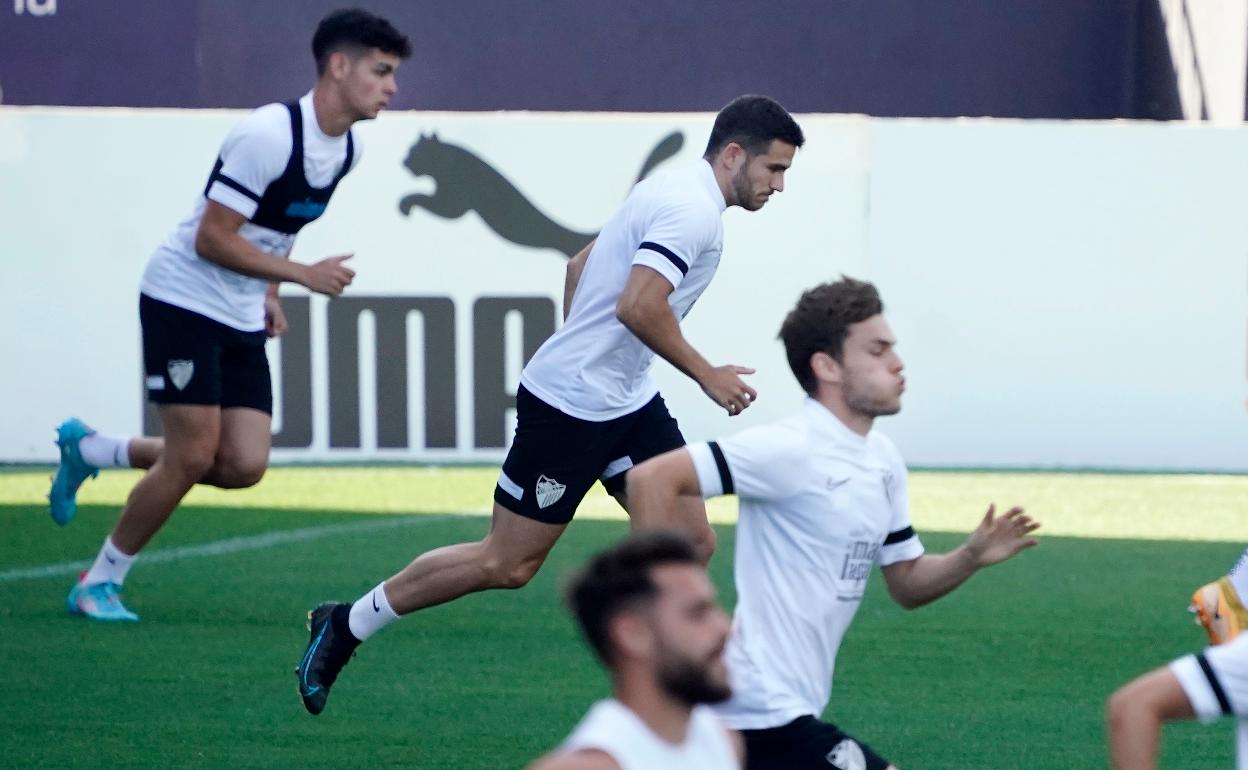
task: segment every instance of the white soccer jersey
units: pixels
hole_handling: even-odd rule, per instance
[[[908,512],[906,468],[894,445],[875,430],[863,437],[850,430],[819,402],[808,398],[800,413],[780,422],[747,430],[723,440],[689,446],[704,497],[735,493],[740,498],[734,570],[738,599],[726,655],[735,695],[716,709],[729,725],[740,730],[779,727],[802,715],[820,716],[830,700],[836,653],[862,599],[874,563],[883,566],[920,557],[925,550],[911,526]]]
[[[682,320],[710,282],[721,258],[723,236],[722,213],[727,206],[708,162],[699,161],[692,166],[661,174],[639,182],[599,235],[581,275],[565,324],[541,346],[521,373],[521,383],[537,397],[566,414],[585,420],[604,421],[627,414],[645,405],[659,390],[649,375],[655,354],[616,318],[616,307],[633,265],[643,265],[660,273],[674,288],[668,299],[675,316]]]
[[[595,704],[559,749],[563,753],[592,749],[602,751],[612,757],[623,770],[737,770],[740,765],[724,725],[708,706],[695,706],[692,712],[685,741],[677,745],[669,743],[653,733],[637,715],[617,700],[607,699]]]
[[[1237,770],[1248,770],[1248,632],[1225,644],[1207,648],[1203,653],[1187,656],[1172,663],[1170,668],[1182,686],[1197,717],[1205,724],[1225,715],[1239,716],[1237,728]]]
[[[194,244],[207,199],[200,193],[189,215],[171,231],[150,258],[141,282],[141,291],[150,297],[192,311],[242,331],[257,331],[264,327],[264,296],[270,282],[231,271],[199,256]],[[270,184],[283,174],[292,152],[291,117],[285,105],[276,102],[257,109],[232,128],[221,146],[222,174],[246,188],[259,198]],[[335,137],[324,134],[318,126],[310,92],[298,100],[302,111],[304,172],[308,183],[319,188],[329,185],[341,169],[346,156],[347,134]],[[284,257],[289,256],[295,236],[245,222],[238,233],[262,251]],[[250,218],[256,213],[257,201],[217,179],[207,191],[207,198]],[[354,143],[352,168],[358,163],[363,151],[357,136]]]

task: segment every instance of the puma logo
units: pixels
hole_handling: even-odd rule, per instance
[[[404,164],[415,177],[431,177],[436,185],[433,194],[414,193],[403,196],[398,205],[402,214],[408,216],[414,207],[422,208],[438,217],[455,219],[475,210],[487,225],[502,238],[517,245],[553,249],[570,258],[596,236],[598,232],[579,232],[564,227],[538,208],[510,181],[488,163],[468,149],[440,140],[436,134],[422,135],[411,148]],[[634,184],[647,177],[658,165],[676,155],[684,145],[683,133],[675,131],[663,138],[649,153]]]

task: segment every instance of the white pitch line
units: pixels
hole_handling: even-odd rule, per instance
[[[413,515],[376,521],[354,522],[273,532],[258,535],[234,537],[200,544],[167,548],[144,554],[140,561],[144,564],[173,562],[185,559],[230,554],[264,549],[280,545],[309,541],[336,535],[350,535],[378,530],[420,525],[463,517],[446,515]],[[88,560],[59,563],[0,571],[0,583],[75,574],[89,568],[93,562]]]

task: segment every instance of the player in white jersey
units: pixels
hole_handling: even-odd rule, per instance
[[[800,128],[783,107],[765,96],[743,96],[718,113],[703,159],[686,168],[653,176],[637,184],[594,241],[569,261],[564,294],[565,324],[541,346],[523,370],[516,400],[516,433],[495,488],[492,524],[483,540],[430,550],[353,603],[324,603],[310,613],[311,637],[296,672],[307,711],[319,714],[333,682],[357,645],[398,617],[481,590],[522,587],[532,578],[570,521],[579,502],[597,479],[629,511],[623,481],[632,465],[686,443],[649,374],[656,353],[698,382],[709,397],[732,416],[747,408],[756,394],[740,377],[753,371],[736,365],[713,366],[681,335],[680,322],[712,279],[722,253],[722,212],[732,205],[755,211],[784,186],[784,176],[804,138]],[[672,519],[685,523],[708,557],[714,540],[700,499]],[[637,529],[651,524],[634,517]]]
[[[338,183],[361,157],[351,126],[358,121],[374,118],[396,92],[395,72],[411,45],[387,20],[360,10],[330,12],[320,23],[311,42],[319,76],[312,90],[298,101],[263,106],[236,125],[226,138],[204,188],[189,215],[177,225],[152,256],[142,279],[139,304],[148,396],[157,405],[164,438],[104,436],[74,418],[57,428],[61,459],[49,497],[54,520],[66,525],[76,511],[76,492],[83,481],[105,467],[136,467],[148,470],[134,488],[119,519],[91,567],[72,588],[67,601],[69,612],[101,620],[138,620],[121,602],[120,590],[137,552],[158,532],[194,483],[239,489],[256,484],[267,469],[271,440],[272,391],[264,338],[283,334],[287,323],[276,293],[280,282],[293,282],[329,296],[339,296],[355,274],[343,264],[349,254],[306,265],[288,260],[297,231],[320,216]]]
[[[1109,733],[1113,767],[1117,770],[1146,770],[1156,767],[1159,736],[1162,722],[1196,718],[1208,724],[1225,715],[1239,717],[1237,728],[1237,768],[1248,770],[1248,634],[1244,633],[1248,619],[1241,597],[1248,594],[1248,553],[1246,549],[1226,576],[1197,590],[1190,609],[1197,614],[1197,623],[1205,628],[1212,645],[1202,653],[1187,656],[1143,675],[1122,687],[1110,698],[1108,707]]]
[[[890,596],[905,608],[915,608],[947,594],[981,568],[1002,561],[1037,542],[1029,536],[1038,526],[1017,507],[998,517],[992,506],[964,545],[945,555],[926,555],[908,515],[906,467],[893,444],[873,427],[876,417],[898,413],[903,389],[902,364],[877,291],[872,284],[847,278],[806,291],[780,329],[789,364],[809,398],[794,416],[726,438],[672,451],[634,468],[627,490],[634,508],[657,517],[677,507],[681,498],[737,494],[740,504],[734,567],[738,598],[727,655],[734,695],[717,709],[729,725],[742,731],[746,742],[748,768],[828,768],[880,770],[890,765],[873,750],[820,718],[829,703],[837,651],[863,597],[873,564],[880,564]]]
[[[1122,687],[1110,698],[1108,708],[1109,736],[1113,769],[1118,770],[1150,770],[1156,767],[1160,731],[1163,722],[1196,718],[1207,724],[1225,715],[1237,717],[1237,770],[1248,770],[1248,634],[1240,633],[1230,641],[1182,658],[1143,675]]]
[[[730,695],[723,655],[729,620],[720,606],[693,542],[680,534],[656,531],[636,534],[593,558],[568,586],[568,603],[592,649],[611,674],[613,697],[596,703],[560,747],[534,764],[532,770],[725,770],[741,768],[741,743],[706,704],[722,701]]]

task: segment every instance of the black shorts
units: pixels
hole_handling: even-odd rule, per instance
[[[266,334],[262,331],[248,332],[238,330],[202,315],[141,294],[139,306],[142,331],[146,387],[149,400],[158,404],[218,405],[223,408],[248,407],[271,414],[273,397],[268,360],[265,351]]]
[[[601,479],[605,488],[612,493],[623,490],[626,470],[643,461],[686,444],[684,438],[659,394],[634,412],[603,422],[588,421],[570,416],[551,406],[520,385],[516,399],[517,426],[513,443],[504,462],[494,497],[500,505],[525,517],[546,523],[565,524],[572,519],[577,507],[596,479]]]
[[[869,746],[846,734],[834,725],[809,716],[802,716],[786,725],[774,728],[741,731],[746,747],[746,770],[875,770],[884,770],[891,764],[872,750]]]

